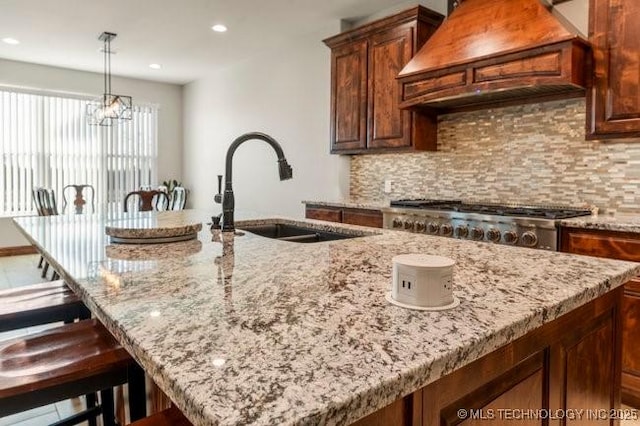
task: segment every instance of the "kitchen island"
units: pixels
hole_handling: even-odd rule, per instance
[[[19,226],[93,312],[195,425],[253,425],[350,424],[366,416],[364,424],[458,424],[463,420],[453,408],[505,407],[610,408],[620,400],[615,389],[620,366],[617,315],[621,291],[615,289],[640,272],[639,264],[617,261],[314,221],[293,221],[289,223],[367,233],[364,237],[310,244],[299,244],[247,234],[214,242],[208,230],[201,231],[197,240],[148,246],[110,244],[103,229],[116,221],[138,221],[143,226],[209,216],[204,212],[188,211],[107,216],[58,216],[15,219]],[[391,283],[391,258],[398,254],[417,252],[455,258],[454,293],[461,301],[460,307],[444,312],[409,311],[389,304],[383,299]],[[235,223],[238,228],[270,219]],[[574,400],[587,406],[565,406]]]

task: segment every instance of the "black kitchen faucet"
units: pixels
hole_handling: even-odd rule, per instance
[[[215,203],[222,203],[222,211],[221,215],[212,217],[214,228],[220,228],[224,231],[234,231],[234,213],[235,203],[232,185],[232,164],[233,156],[237,148],[243,143],[251,139],[261,140],[268,143],[274,149],[277,154],[280,180],[292,179],[292,169],[285,157],[281,146],[275,139],[268,135],[258,132],[250,132],[242,135],[235,139],[229,147],[226,155],[225,172],[225,187],[224,194],[221,193],[222,181],[222,176],[218,175],[218,194],[215,195]]]

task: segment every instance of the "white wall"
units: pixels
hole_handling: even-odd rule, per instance
[[[183,137],[182,118],[182,86],[127,78],[114,77],[112,82],[115,92],[132,96],[135,102],[159,104],[158,137],[158,176],[160,181],[172,178],[182,179],[183,175],[182,171],[182,141]],[[48,90],[98,95],[102,92],[102,78],[101,74],[0,59],[0,85],[9,85]],[[0,247],[26,245],[27,241],[15,229],[10,219],[0,217]]]
[[[301,217],[304,211],[301,199],[337,199],[348,195],[349,159],[329,154],[330,62],[330,50],[320,40],[340,32],[340,23],[336,23],[330,27],[292,41],[286,45],[245,62],[186,85],[184,92],[184,168],[185,184],[192,189],[191,206],[219,213],[220,207],[214,204],[213,197],[217,190],[216,175],[224,173],[224,159],[227,148],[236,137],[248,131],[261,131],[270,135],[280,142],[293,169],[294,179],[279,182],[275,152],[262,141],[248,141],[237,150],[233,163],[233,181],[237,208]]]
[[[380,10],[375,13],[363,18],[347,21],[346,26],[349,28],[353,28],[370,23],[376,20],[381,19],[414,7],[418,4],[441,14],[447,17],[447,0],[403,0],[403,1],[387,8]],[[343,30],[346,29],[343,24]]]

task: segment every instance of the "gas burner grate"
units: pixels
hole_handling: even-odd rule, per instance
[[[401,200],[391,201],[390,204],[393,207],[420,208],[437,208],[442,207],[443,210],[448,206],[460,205],[463,202],[460,200],[443,200],[421,199],[415,199],[413,200],[409,199],[407,200]]]
[[[520,206],[515,205],[483,204],[466,203],[459,200],[439,200],[420,199],[416,200],[397,200],[390,203],[391,207],[399,207],[451,211],[463,213],[469,213],[504,216],[536,218],[553,219],[562,219],[581,216],[590,215],[592,211],[585,209],[578,209],[558,207]]]

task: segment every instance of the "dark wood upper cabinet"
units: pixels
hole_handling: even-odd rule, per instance
[[[376,34],[371,39],[371,45],[369,51],[369,59],[370,69],[368,81],[369,85],[368,120],[371,124],[369,128],[370,133],[368,146],[372,148],[399,147],[409,147],[411,143],[410,133],[411,123],[410,113],[400,110],[398,105],[399,97],[399,87],[395,79],[402,68],[412,56],[413,37],[414,29],[411,24],[406,25]]]
[[[587,92],[587,139],[610,138],[640,137],[640,27],[638,23],[640,18],[640,0],[590,0],[589,37],[592,45],[594,58],[594,75],[592,89]]]
[[[336,49],[332,53],[332,75],[336,77],[332,79],[331,128],[333,146],[338,150],[366,149],[367,131],[366,123],[367,114],[367,40],[362,40]]]
[[[396,77],[401,70],[435,30],[444,16],[419,6],[398,14],[337,35],[323,41],[332,49],[331,70],[331,152],[341,154],[384,152],[392,150],[436,150],[436,121],[434,117],[414,112],[404,111],[399,108],[400,90]]]

